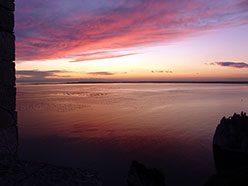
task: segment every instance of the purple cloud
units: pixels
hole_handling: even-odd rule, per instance
[[[71,77],[67,75],[59,75],[57,74],[69,73],[70,71],[55,70],[47,71],[31,70],[18,70],[20,71],[16,71],[17,79],[18,80],[44,80],[48,78],[49,77],[55,77],[53,78],[62,77]]]
[[[104,72],[90,72],[86,74],[97,76],[97,75],[106,76],[110,76],[115,74],[116,73]]]
[[[248,64],[244,62],[215,62],[213,63],[208,64],[211,65],[216,65],[226,67],[241,68],[248,68]]]

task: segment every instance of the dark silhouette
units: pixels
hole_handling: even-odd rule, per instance
[[[15,47],[14,24],[14,0],[0,0],[0,160],[5,156],[17,156],[18,144],[17,118],[16,107],[16,99],[15,76],[15,63],[13,62],[15,59]]]
[[[213,141],[213,147],[214,157],[216,169],[216,175],[212,176],[208,181],[205,186],[248,186],[248,118],[243,111],[240,115],[235,113],[232,117],[227,118],[223,117],[216,129]]]
[[[149,169],[147,168],[142,164],[136,161],[133,161],[131,165],[130,169],[128,173],[128,177],[127,182],[128,182],[128,186],[165,186],[165,179],[163,174],[158,170],[154,168],[153,169]]]

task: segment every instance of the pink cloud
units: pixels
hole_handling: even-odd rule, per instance
[[[78,61],[93,60],[134,55],[135,53],[120,54],[120,51],[130,48],[137,48],[143,46],[152,46],[157,43],[166,43],[182,39],[190,35],[204,31],[248,23],[248,8],[247,1],[236,0],[204,1],[173,0],[168,1],[156,0],[144,0],[122,1],[118,1],[118,6],[115,5],[116,1],[106,1],[105,7],[90,6],[78,0],[73,0],[68,3],[64,1],[61,2],[57,0],[52,1],[30,0],[21,0],[17,1],[16,26],[16,32],[17,40],[16,44],[17,56],[17,61],[39,60],[52,59],[68,58],[72,61]],[[111,50],[111,54],[107,53]],[[80,57],[83,52],[85,54]]]
[[[70,62],[78,62],[89,61],[93,60],[106,59],[116,58],[128,56],[132,55],[136,55],[138,53],[128,53],[126,54],[122,54],[108,55],[104,55],[94,56],[85,54],[83,57],[76,58],[72,61]]]

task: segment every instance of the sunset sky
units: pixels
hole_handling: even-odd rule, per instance
[[[16,5],[15,19],[17,80],[22,81],[91,81],[104,79],[111,80],[143,80],[178,81],[248,81],[248,0],[137,0],[17,0]]]

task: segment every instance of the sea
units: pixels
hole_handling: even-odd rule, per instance
[[[166,185],[171,186],[201,186],[215,173],[215,165],[213,157],[212,144],[213,137],[216,127],[223,116],[227,117],[232,116],[235,112],[248,111],[248,84],[195,83],[131,83],[57,84],[33,84],[17,83],[17,104],[19,139],[19,155],[22,159],[49,163],[64,166],[78,167],[96,172],[103,182],[103,186],[127,186],[128,172],[132,161],[136,160],[149,168],[156,168],[164,174]]]

